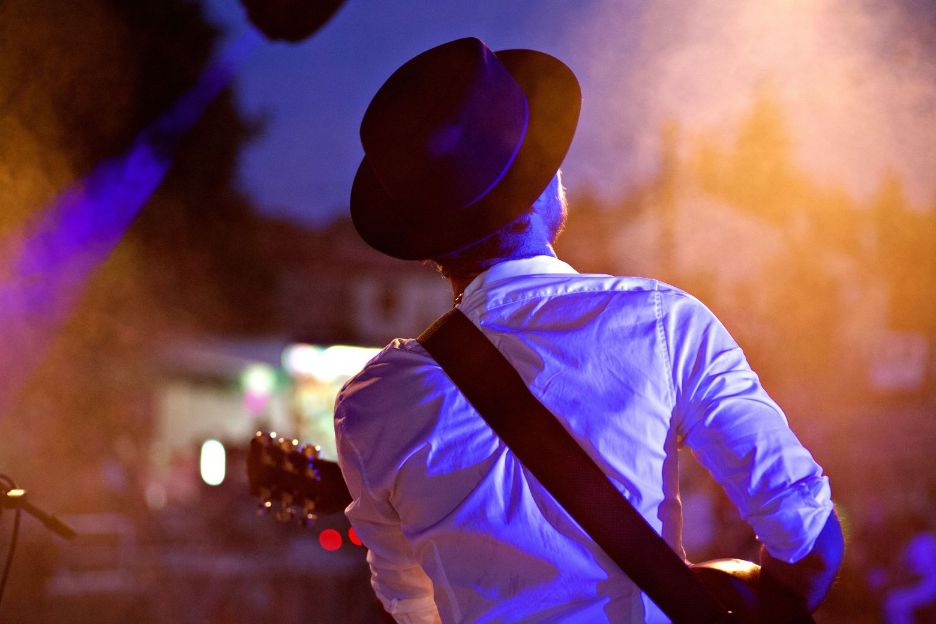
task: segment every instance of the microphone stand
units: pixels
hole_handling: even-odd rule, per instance
[[[0,488],[1,495],[0,500],[0,509],[21,509],[37,519],[51,531],[66,539],[74,539],[77,535],[76,531],[66,523],[57,517],[46,512],[30,502],[26,490],[19,488],[6,489]]]
[[[76,531],[65,522],[53,515],[47,513],[29,501],[26,490],[17,487],[15,483],[7,476],[0,473],[0,517],[4,509],[15,509],[13,531],[4,567],[0,576],[0,603],[2,600],[12,561],[18,535],[21,511],[25,511],[37,519],[50,530],[66,539],[74,539],[77,535]]]

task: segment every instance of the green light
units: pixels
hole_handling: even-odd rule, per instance
[[[255,364],[247,367],[241,375],[241,383],[245,392],[255,395],[268,396],[272,393],[276,385],[276,371],[270,366],[263,364]]]

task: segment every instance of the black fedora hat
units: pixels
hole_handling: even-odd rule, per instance
[[[529,209],[561,165],[573,137],[581,106],[581,91],[574,73],[558,59],[542,52],[521,49],[492,52],[479,39],[464,38],[435,47],[413,58],[393,73],[372,99],[361,124],[361,139],[365,155],[354,180],[350,203],[352,220],[360,236],[375,249],[401,259],[432,259],[476,243]]]

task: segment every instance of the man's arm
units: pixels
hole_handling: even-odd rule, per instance
[[[438,624],[441,620],[434,600],[432,582],[413,555],[402,533],[398,519],[387,501],[373,496],[362,477],[357,457],[345,453],[340,456],[343,475],[354,500],[344,511],[359,538],[368,550],[367,560],[371,570],[371,584],[378,598],[388,613],[400,624]],[[339,441],[339,449],[349,449],[348,440]]]
[[[347,431],[349,414],[354,411],[351,400],[343,401],[346,396],[344,392],[337,397],[335,426],[340,468],[353,500],[344,513],[368,551],[367,560],[371,570],[371,584],[378,598],[388,613],[400,624],[439,624],[441,619],[434,600],[432,582],[418,562],[402,532],[398,515],[389,501],[385,483],[375,488],[368,479],[360,452]],[[396,474],[389,470],[378,470],[386,474]],[[377,440],[369,440],[372,445]]]
[[[811,610],[816,608],[828,592],[843,557],[844,544],[840,525],[834,512],[829,484],[821,469],[790,429],[784,413],[763,389],[740,348],[710,312],[691,298],[673,298],[665,320],[668,336],[674,336],[672,352],[677,406],[677,427],[690,449],[720,484],[765,546],[761,558],[764,577],[799,597]]]
[[[773,557],[763,548],[761,554],[762,574],[802,599],[810,611],[814,611],[825,597],[834,581],[844,556],[844,538],[838,518],[833,511],[829,516],[812,549],[805,557],[794,563],[787,563]]]

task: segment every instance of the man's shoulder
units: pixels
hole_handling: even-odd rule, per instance
[[[335,412],[336,420],[341,420],[353,415],[392,410],[417,392],[427,373],[436,367],[433,360],[415,339],[395,339],[370,360],[358,373],[345,382],[336,399]]]
[[[367,391],[375,386],[392,381],[394,377],[402,375],[412,368],[426,365],[428,355],[415,339],[396,338],[389,343],[370,360],[364,366],[359,372],[347,380],[338,395],[339,400],[346,398],[350,395]]]
[[[495,283],[484,293],[478,293],[465,301],[469,310],[482,309],[488,312],[534,300],[563,300],[569,297],[584,297],[594,301],[608,311],[626,313],[640,310],[657,317],[705,319],[711,316],[709,310],[693,295],[674,285],[649,277],[592,273],[554,274],[526,274],[513,280]]]
[[[574,277],[567,292],[583,292],[600,291],[611,294],[618,298],[619,310],[648,309],[653,308],[655,316],[664,323],[679,326],[706,326],[718,320],[712,311],[696,296],[679,287],[654,278],[630,276],[614,276],[594,274],[581,274]]]
[[[685,301],[691,304],[699,303],[698,299],[686,291],[676,286],[654,278],[635,276],[581,273],[569,277],[569,291],[601,291],[614,292],[639,297],[644,296],[654,298],[659,298],[666,303]]]

